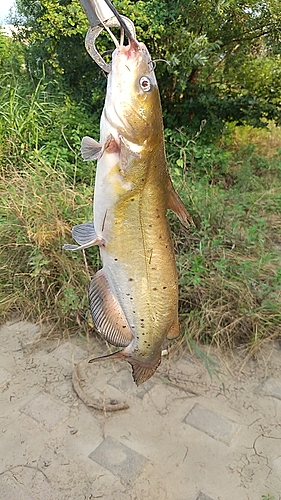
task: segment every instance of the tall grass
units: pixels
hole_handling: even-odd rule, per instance
[[[184,341],[211,343],[225,347],[243,345],[256,349],[261,343],[281,336],[281,210],[281,169],[280,130],[274,129],[274,153],[269,154],[261,135],[250,146],[247,139],[254,135],[246,130],[231,135],[219,145],[207,145],[200,142],[200,133],[192,139],[179,131],[166,131],[168,158],[174,183],[197,224],[186,231],[170,216],[179,273],[180,295],[180,315]],[[86,255],[62,252],[62,244],[71,240],[71,226],[91,219],[94,172],[94,164],[82,162],[80,155],[80,143],[82,135],[89,134],[98,137],[99,116],[91,114],[83,104],[74,104],[57,86],[56,82],[31,82],[23,67],[20,74],[4,69],[0,85],[0,318],[4,320],[14,311],[34,320],[49,321],[63,333],[89,330],[91,324],[87,299],[87,289],[89,278],[100,265],[98,252],[95,248],[87,250]]]
[[[87,316],[86,293],[88,274],[81,254],[68,255],[61,250],[62,244],[69,239],[71,226],[85,219],[91,210],[91,188],[82,184],[78,190],[68,185],[64,176],[48,165],[29,162],[24,171],[9,170],[9,175],[1,179],[4,186],[1,194],[2,204],[0,227],[0,253],[1,257],[0,282],[0,301],[2,317],[6,317],[13,310],[23,313],[25,317],[50,321],[64,328],[74,327],[80,317]],[[92,264],[95,269],[97,255],[93,255]]]
[[[62,244],[71,238],[71,226],[92,218],[92,190],[94,173],[91,165],[84,163],[80,157],[80,139],[85,133],[97,127],[89,117],[89,113],[83,106],[79,107],[57,89],[55,82],[47,83],[44,79],[34,84],[24,72],[21,76],[7,71],[0,82],[0,232],[0,319],[4,320],[14,311],[34,320],[49,321],[64,331],[77,329],[79,323],[85,331],[88,327],[87,286],[90,272],[95,272],[98,256],[95,250],[89,253],[89,266],[85,268],[84,254],[67,254],[61,250]]]
[[[243,144],[230,149],[203,147],[187,141],[179,134],[177,144],[178,152],[171,152],[177,158],[181,168],[172,169],[174,181],[189,207],[198,226],[183,235],[177,229],[175,235],[179,271],[180,293],[180,309],[185,336],[189,339],[231,347],[243,344],[255,349],[263,342],[281,337],[281,150],[276,150],[270,157],[263,149],[261,155],[256,147]]]

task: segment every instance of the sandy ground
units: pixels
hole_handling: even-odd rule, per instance
[[[65,340],[43,339],[38,326],[14,319],[0,329],[0,500],[91,500],[96,498],[118,500],[277,500],[281,500],[281,345],[263,347],[257,360],[245,359],[237,353],[231,358],[223,358],[214,350],[208,353],[219,362],[220,377],[214,374],[211,380],[203,362],[185,352],[164,357],[156,376],[138,388],[134,385],[129,368],[125,362],[109,361],[89,365],[86,361],[89,355],[102,355],[102,347],[93,337],[87,342],[80,338]]]

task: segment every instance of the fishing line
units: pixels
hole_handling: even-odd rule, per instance
[[[103,56],[111,55],[113,55],[111,54],[115,51],[111,49],[112,50],[108,50],[102,53],[101,56],[103,58],[105,57]]]
[[[131,32],[126,23],[122,18],[116,9],[112,4],[110,0],[105,0],[106,3],[113,13],[117,19],[120,25],[121,26],[128,37],[129,40],[133,39]]]
[[[102,23],[104,27],[111,37],[117,49],[119,47],[119,43],[117,39],[108,26],[107,27],[105,23]]]

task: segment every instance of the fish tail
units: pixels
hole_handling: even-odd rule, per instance
[[[91,363],[110,358],[113,359],[124,359],[129,362],[132,368],[132,373],[134,381],[138,387],[140,385],[152,377],[161,362],[161,352],[158,358],[154,362],[146,363],[134,358],[130,354],[128,355],[125,350],[118,351],[107,355],[89,359],[88,363]]]
[[[134,381],[138,387],[140,385],[152,377],[161,362],[161,354],[159,358],[160,359],[157,359],[155,363],[146,364],[136,359],[132,358],[127,358],[127,361],[131,364],[132,368],[132,373]]]

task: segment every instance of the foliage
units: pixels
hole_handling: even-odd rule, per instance
[[[86,106],[81,103],[79,107],[58,89],[56,82],[47,82],[42,78],[36,85],[25,78],[21,80],[7,75],[0,83],[1,96],[0,121],[0,154],[1,168],[7,170],[8,166],[23,168],[23,164],[27,166],[29,161],[42,161],[68,176],[70,181],[74,183],[86,179],[92,179],[92,167],[81,160],[80,149],[81,137],[87,133],[99,136],[99,123],[91,118]]]
[[[125,14],[135,22],[138,37],[147,44],[153,59],[164,58],[169,64],[157,63],[157,75],[162,97],[166,125],[170,128],[186,126],[190,136],[199,129],[202,120],[207,121],[202,135],[206,138],[223,133],[225,122],[233,121],[238,124],[248,123],[255,126],[264,126],[270,119],[280,123],[280,93],[281,49],[280,38],[281,14],[276,0],[249,0],[246,5],[241,1],[186,0],[183,4],[180,0],[117,0],[113,3],[121,13]],[[78,99],[82,97],[94,105],[92,109],[99,112],[101,99],[104,94],[105,79],[86,53],[83,41],[88,24],[78,0],[41,0],[31,3],[27,0],[17,0],[18,18],[13,21],[20,25],[25,24],[25,29],[21,29],[21,36],[29,41],[26,52],[27,65],[32,74],[38,76],[44,63],[48,75],[53,78],[62,73],[65,89]],[[99,49],[109,48],[103,38]]]

